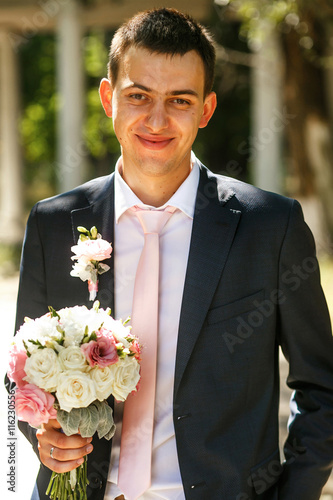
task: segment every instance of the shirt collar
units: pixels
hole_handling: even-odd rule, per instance
[[[171,198],[161,207],[157,208],[162,209],[169,205],[177,208],[189,217],[193,219],[194,213],[197,190],[200,176],[198,161],[193,152],[191,154],[191,161],[192,167],[191,172]],[[144,208],[157,209],[145,204],[139,199],[123,179],[119,171],[122,163],[122,157],[120,157],[116,165],[115,172],[115,219],[117,224],[121,216],[125,211],[134,206],[137,205]]]

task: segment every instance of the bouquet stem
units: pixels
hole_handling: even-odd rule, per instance
[[[71,471],[63,473],[52,472],[51,478],[47,489],[46,493],[50,498],[52,500],[87,500],[87,495],[86,488],[89,483],[87,476],[87,456],[85,456],[84,461],[78,468],[74,470],[75,474]]]

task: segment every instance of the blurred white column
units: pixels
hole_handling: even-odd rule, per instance
[[[14,48],[11,43],[9,34],[2,26],[0,29],[0,241],[3,243],[17,243],[22,240],[23,232],[23,228],[22,213],[23,209],[22,196],[22,160],[19,127],[20,106],[19,89],[19,77],[17,63],[17,55]]]
[[[68,0],[62,4],[59,14],[57,30],[57,70],[59,101],[57,136],[58,143],[57,160],[57,170],[60,192],[69,190],[83,182],[85,178],[85,160],[87,155],[82,136],[82,130],[84,114],[84,80],[82,64],[80,9],[76,0]]]
[[[255,53],[252,77],[252,123],[249,149],[253,184],[264,189],[280,193],[282,185],[282,176],[283,160],[281,148],[281,141],[282,135],[289,118],[282,104],[282,58],[278,38],[274,33],[270,33],[264,40],[262,47]]]

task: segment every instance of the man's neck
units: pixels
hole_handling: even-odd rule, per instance
[[[120,167],[119,172],[127,184],[135,194],[143,203],[154,207],[158,207],[162,206],[171,198],[188,176],[190,173],[192,167],[190,163],[188,171],[177,175],[177,171],[173,175],[159,176],[153,176],[138,175],[132,176],[125,171],[127,170]]]

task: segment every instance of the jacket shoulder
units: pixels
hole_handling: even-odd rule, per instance
[[[228,202],[233,208],[241,210],[243,213],[252,212],[281,212],[285,211],[289,212],[294,205],[299,206],[299,203],[295,200],[289,197],[262,189],[248,183],[226,176],[213,173],[206,169],[208,180],[215,180],[220,202]]]
[[[101,199],[105,196],[109,195],[112,191],[113,179],[113,174],[93,179],[67,192],[39,201],[32,209],[32,213],[37,212],[44,215],[59,214],[88,206],[94,204],[97,199]]]

